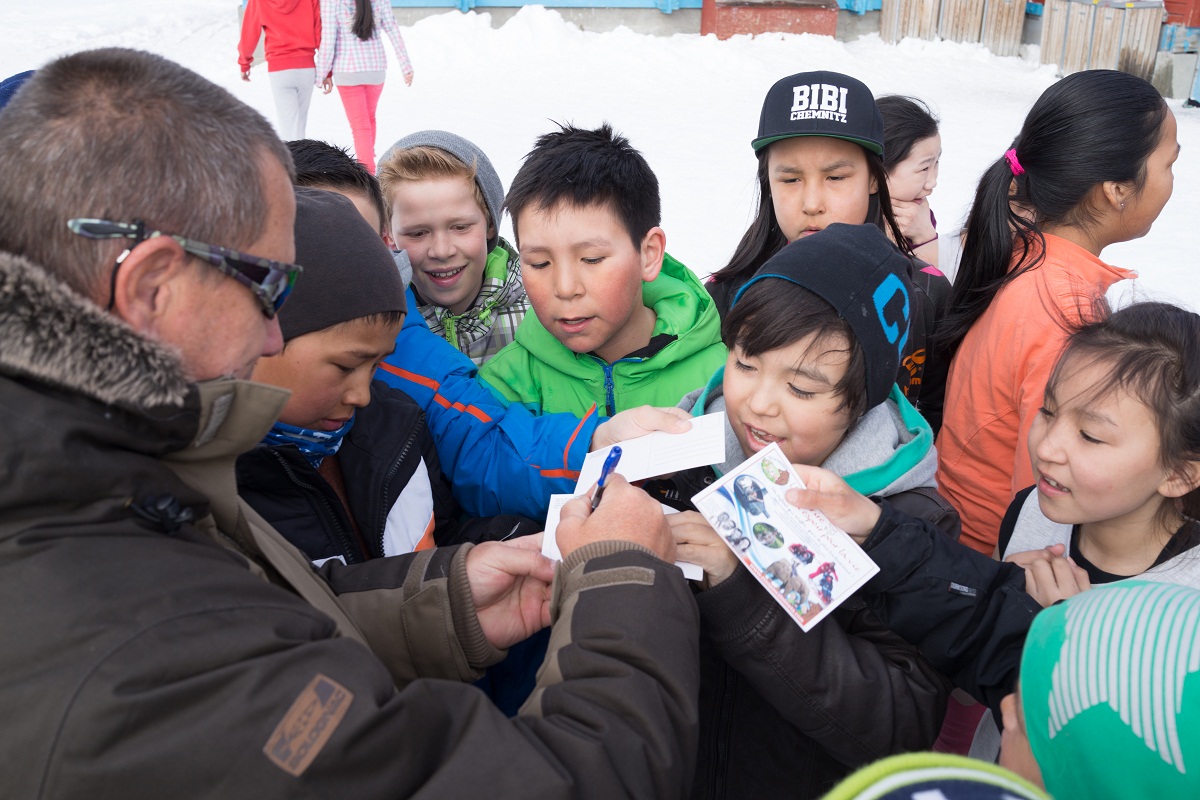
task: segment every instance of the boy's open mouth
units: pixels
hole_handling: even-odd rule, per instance
[[[447,270],[433,271],[425,271],[426,276],[438,284],[448,283],[452,283],[454,280],[466,267],[465,266]]]
[[[743,423],[744,429],[746,430],[748,440],[753,443],[764,447],[773,442],[779,441],[779,437],[774,436],[768,432]]]
[[[580,317],[576,318],[559,318],[558,323],[561,328],[566,332],[571,333],[575,333],[584,329],[593,318],[591,317]]]

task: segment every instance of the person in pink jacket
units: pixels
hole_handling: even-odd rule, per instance
[[[269,79],[276,108],[280,137],[286,140],[305,139],[306,121],[316,74],[314,54],[321,39],[321,22],[318,0],[248,0],[245,7],[238,49],[242,80],[249,81],[255,51],[265,30],[265,52]]]
[[[376,110],[382,90],[387,66],[386,55],[380,34],[381,29],[390,38],[406,84],[412,85],[413,70],[401,35],[389,2],[385,0],[323,0],[321,7],[322,33],[316,63],[316,76],[325,93],[329,93],[335,82],[350,125],[356,158],[373,174],[375,169]]]

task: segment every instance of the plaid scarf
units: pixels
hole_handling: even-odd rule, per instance
[[[489,255],[480,291],[468,309],[458,316],[445,307],[428,304],[418,296],[419,309],[432,332],[444,338],[454,347],[480,365],[514,340],[516,331],[529,307],[520,273],[519,256],[502,237]]]

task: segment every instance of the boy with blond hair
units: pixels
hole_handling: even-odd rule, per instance
[[[412,287],[418,308],[430,329],[480,365],[509,344],[529,307],[515,250],[497,233],[502,211],[503,185],[487,156],[471,142],[446,131],[426,130],[402,138],[381,158],[378,175],[388,210],[385,239],[395,248],[405,250],[412,265]]]
[[[539,138],[514,180],[505,204],[512,217],[525,285],[534,311],[517,329],[515,342],[486,364],[479,374],[502,395],[539,413],[571,412],[583,417],[594,406],[606,416],[643,404],[670,405],[701,385],[727,358],[720,337],[720,321],[713,301],[693,273],[666,253],[657,179],[641,154],[606,124],[594,131],[567,126]]]

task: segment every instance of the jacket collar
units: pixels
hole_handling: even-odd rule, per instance
[[[5,342],[0,354],[0,371],[132,411],[160,407],[183,408],[190,390],[177,356],[166,347],[143,338],[130,327],[69,288],[58,279],[22,256],[0,252],[0,341]]]
[[[652,355],[638,358],[629,356],[617,360],[624,364],[623,373],[625,381],[653,380],[666,364],[677,363],[720,342],[720,320],[714,301],[692,270],[665,253],[661,271],[654,281],[643,283],[642,294],[643,305],[655,311],[656,321],[651,336],[669,335],[676,337]],[[515,332],[515,338],[534,360],[542,362],[571,378],[595,380],[598,360],[594,354],[576,354],[560,342],[543,326],[535,313],[527,313]]]

